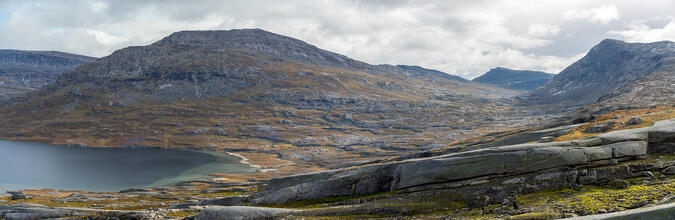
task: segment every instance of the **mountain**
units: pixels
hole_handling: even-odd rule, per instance
[[[0,101],[5,100],[11,97],[18,96],[30,91],[36,90],[47,84],[54,82],[59,75],[65,72],[72,70],[81,65],[95,60],[96,58],[66,53],[54,51],[32,51],[10,50],[0,50]]]
[[[652,74],[662,74],[664,78],[671,80],[664,82],[672,87],[673,66],[675,59],[675,43],[668,41],[649,43],[628,43],[616,40],[604,40],[591,49],[586,56],[568,67],[556,76],[547,84],[530,93],[517,97],[525,103],[538,104],[548,104],[559,103],[571,105],[582,105],[589,104],[612,97],[616,97],[630,90],[629,88],[642,80],[650,78],[654,79],[659,78]],[[662,95],[658,93],[646,93],[640,99],[647,99]],[[657,89],[661,87],[643,87],[639,89]],[[660,83],[657,81],[648,81],[653,83]]]
[[[550,81],[555,75],[543,72],[526,70],[514,70],[501,67],[497,67],[472,80],[472,82],[476,82],[498,86],[504,88],[516,90],[529,91],[536,89]]]
[[[466,82],[467,80],[459,76],[453,75],[436,70],[432,69],[427,69],[419,66],[403,65],[397,65],[395,66],[406,71],[406,74],[415,77],[427,77],[432,76],[434,77],[447,79],[459,81]]]
[[[277,158],[294,161],[288,171],[299,172],[297,167],[335,165],[343,162],[388,157],[410,151],[424,150],[446,145],[458,139],[515,126],[538,122],[534,120],[521,120],[529,111],[511,106],[509,98],[521,92],[472,83],[444,73],[419,67],[384,65],[372,65],[321,49],[299,40],[258,29],[242,29],[225,31],[183,31],[174,33],[150,45],[125,48],[62,75],[55,83],[0,109],[0,137],[22,141],[36,141],[70,145],[123,146],[150,146],[224,149],[265,155],[255,158]]]

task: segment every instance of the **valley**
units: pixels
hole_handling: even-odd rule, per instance
[[[66,216],[144,219],[216,219],[229,217],[302,219],[309,218],[489,218],[548,219],[605,213],[671,202],[675,161],[672,156],[675,135],[674,42],[639,43],[605,40],[593,47],[587,55],[555,76],[541,72],[496,68],[474,81],[423,67],[385,64],[373,65],[315,47],[300,40],[257,29],[236,29],[225,31],[179,31],[149,45],[127,47],[63,73],[51,83],[10,98],[0,108],[0,139],[18,142],[36,142],[75,147],[186,149],[227,153],[241,158],[240,165],[251,164],[256,172],[209,171],[210,180],[186,181],[170,186],[106,192],[68,191],[56,189],[24,190],[25,199],[13,194],[0,197],[0,216]]]

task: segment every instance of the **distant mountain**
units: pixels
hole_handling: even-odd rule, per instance
[[[459,76],[453,75],[447,73],[432,69],[427,69],[419,66],[401,65],[396,65],[396,67],[397,67],[404,70],[406,74],[410,75],[410,76],[419,78],[422,77],[427,77],[434,76],[432,77],[442,78],[459,81],[466,82],[467,82],[467,80]]]
[[[668,41],[649,43],[628,43],[617,40],[604,40],[591,49],[587,55],[564,70],[553,78],[549,83],[530,93],[517,97],[525,103],[538,104],[553,104],[582,105],[589,104],[609,98],[619,96],[623,93],[628,92],[625,88],[648,78],[653,74],[663,74],[666,80],[671,78],[675,55],[675,43]],[[665,94],[654,93],[650,94],[646,93],[642,99],[648,99],[652,96],[661,96]],[[647,86],[638,89],[652,89]]]
[[[65,72],[72,70],[81,65],[95,60],[96,58],[72,54],[53,51],[32,51],[10,50],[0,50],[0,100],[26,93],[26,92],[36,90],[47,84],[54,82],[59,75]]]
[[[501,67],[497,67],[474,79],[471,81],[474,82],[495,85],[503,88],[526,91],[531,91],[549,82],[549,81],[556,75],[538,71],[522,70],[514,70]]]
[[[301,164],[303,160],[331,164],[362,157],[377,158],[411,150],[426,149],[444,145],[463,135],[490,131],[471,129],[487,124],[507,124],[513,126],[532,121],[510,119],[511,115],[528,114],[522,110],[510,107],[508,98],[517,95],[518,91],[477,84],[437,71],[414,66],[372,65],[321,49],[299,40],[258,29],[243,29],[224,31],[183,31],[174,33],[150,45],[125,48],[64,74],[54,83],[10,106],[0,107],[0,129],[0,137],[26,141],[112,146],[134,145],[252,150],[273,153]]]

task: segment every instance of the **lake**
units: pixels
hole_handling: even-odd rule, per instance
[[[0,192],[9,190],[28,189],[40,189],[47,188],[65,190],[78,190],[104,192],[111,192],[132,188],[157,187],[173,185],[186,180],[202,180],[209,179],[208,173],[248,173],[257,171],[254,167],[240,163],[240,158],[220,152],[193,151],[174,149],[136,148],[71,147],[58,146],[47,144],[0,141],[0,188]]]

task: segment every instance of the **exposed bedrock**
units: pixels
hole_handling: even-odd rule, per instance
[[[658,122],[649,127],[644,128],[611,132],[580,140],[548,143],[524,144],[496,147],[463,152],[452,153],[428,158],[420,158],[356,168],[349,168],[289,176],[271,180],[266,190],[251,197],[253,204],[278,204],[302,200],[310,200],[338,196],[362,195],[399,190],[406,191],[416,191],[439,185],[460,187],[487,184],[489,179],[520,176],[527,174],[573,176],[567,185],[594,183],[598,181],[598,173],[607,176],[600,178],[604,181],[611,180],[613,174],[622,179],[635,174],[630,170],[622,171],[618,168],[607,171],[588,170],[588,168],[596,168],[615,164],[619,161],[629,160],[652,153],[671,153],[675,131],[675,119]],[[569,177],[550,177],[556,182]],[[564,173],[552,172],[561,169]]]

